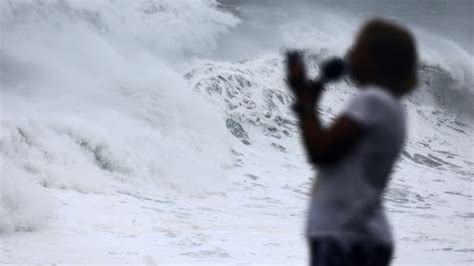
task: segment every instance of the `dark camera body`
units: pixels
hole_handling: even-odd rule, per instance
[[[315,82],[321,83],[323,84],[329,82],[334,81],[342,77],[346,70],[346,65],[343,59],[337,57],[333,57],[325,61],[321,64],[321,70],[319,78]],[[287,66],[287,70],[290,72],[297,68],[302,68],[302,72],[306,73],[304,72],[304,63],[303,52],[296,50],[291,50],[286,53]],[[300,77],[295,77],[295,81],[301,79],[306,78],[304,75]]]

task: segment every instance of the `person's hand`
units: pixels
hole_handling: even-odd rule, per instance
[[[307,82],[306,71],[302,55],[299,51],[289,51],[286,55],[287,59],[286,80],[288,85],[291,91],[297,96],[304,88]]]
[[[286,80],[288,85],[290,89],[296,97],[296,104],[311,107],[313,107],[322,89],[322,86],[316,82],[307,79],[306,70],[302,56],[301,52],[295,51],[291,51],[287,53],[287,73]]]

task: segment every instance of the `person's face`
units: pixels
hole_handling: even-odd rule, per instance
[[[372,65],[367,53],[367,49],[365,47],[364,37],[362,33],[358,37],[352,48],[350,49],[348,54],[349,64],[349,75],[354,81],[360,85],[364,85],[368,84],[371,80],[371,76],[373,73],[372,69]]]

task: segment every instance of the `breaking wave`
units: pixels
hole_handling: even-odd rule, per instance
[[[209,54],[221,35],[225,34],[240,21],[236,18],[217,10],[213,1],[178,0],[168,1],[34,1],[1,1],[0,31],[2,32],[0,81],[2,101],[0,148],[2,167],[2,195],[0,206],[3,221],[0,230],[35,228],[37,223],[45,217],[52,205],[38,203],[52,200],[48,189],[72,189],[84,192],[108,193],[114,190],[113,183],[141,186],[147,186],[193,193],[204,193],[215,190],[225,181],[221,170],[231,165],[228,133],[224,125],[214,122],[220,119],[214,107],[206,102],[189,87],[178,69],[188,54]],[[31,210],[38,210],[38,217],[32,218]]]
[[[226,190],[225,170],[237,164],[239,156],[265,145],[279,152],[298,151],[298,147],[284,144],[290,139],[292,144],[297,137],[295,121],[288,107],[292,99],[282,80],[283,67],[282,56],[277,47],[304,46],[315,38],[319,41],[317,47],[307,47],[307,58],[313,75],[317,73],[319,62],[330,55],[341,53],[349,44],[354,27],[350,23],[336,22],[337,35],[332,27],[337,19],[325,14],[329,21],[318,28],[293,24],[281,24],[273,31],[284,31],[278,38],[278,44],[250,60],[244,48],[230,45],[241,39],[245,49],[251,49],[246,24],[228,9],[211,0],[70,1],[8,1],[0,1],[0,29],[2,33],[0,89],[2,96],[0,142],[2,174],[2,197],[0,201],[0,215],[7,218],[0,223],[0,231],[31,230],[51,214],[55,201],[51,189],[70,189],[88,193],[112,193],[117,189],[130,186],[154,186],[158,189],[186,193],[209,193]],[[453,44],[449,44],[459,57],[467,57],[462,66],[439,55],[423,54],[423,61],[419,68],[421,88],[408,99],[409,108],[416,109],[420,104],[442,109],[454,114],[463,113],[473,117],[472,57]],[[344,99],[352,95],[354,86],[347,80],[331,85],[326,96],[331,104],[323,103],[320,110],[326,119],[332,119],[343,106]]]

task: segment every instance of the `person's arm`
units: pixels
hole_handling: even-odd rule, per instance
[[[324,128],[321,124],[319,116],[314,112],[314,108],[309,106],[303,107],[302,103],[298,103],[301,107],[298,113],[299,123],[306,152],[311,162],[316,165],[321,164],[328,164],[336,162],[348,152],[354,145],[363,133],[362,127],[355,121],[349,117],[345,116],[340,117],[328,128]]]
[[[363,133],[363,127],[348,116],[343,116],[339,118],[328,128],[324,128],[321,124],[319,116],[315,113],[315,107],[324,88],[318,83],[311,82],[306,79],[306,72],[301,56],[293,54],[288,63],[287,81],[296,98],[294,106],[294,110],[297,114],[305,148],[310,161],[314,164],[319,164],[324,163],[326,164],[335,162],[351,149]]]

